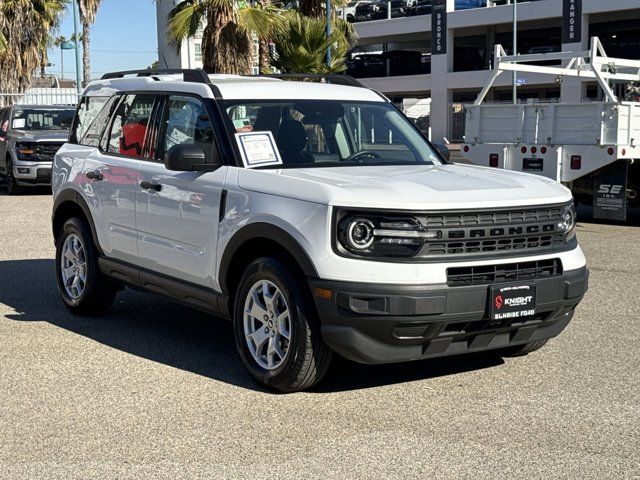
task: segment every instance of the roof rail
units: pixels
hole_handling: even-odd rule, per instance
[[[342,74],[320,74],[289,73],[285,74],[276,74],[254,75],[256,77],[263,77],[287,80],[293,80],[298,79],[303,80],[308,79],[323,80],[327,83],[357,87],[366,88],[366,86],[351,76]]]
[[[189,82],[210,84],[211,82],[207,73],[202,69],[145,69],[143,70],[134,70],[113,72],[105,74],[101,78],[102,80],[123,78],[128,75],[134,75],[138,77],[147,77],[159,75],[182,74],[184,82]]]

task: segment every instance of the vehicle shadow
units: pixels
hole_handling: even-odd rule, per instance
[[[98,317],[81,317],[70,314],[60,300],[55,283],[54,261],[50,259],[27,259],[0,262],[0,303],[11,307],[16,313],[5,314],[5,318],[15,321],[32,322],[43,321],[116,349],[153,361],[241,387],[259,391],[267,391],[255,382],[243,367],[236,350],[231,323],[179,305],[159,296],[126,289],[119,293],[109,314]],[[428,360],[404,364],[371,366],[357,364],[342,358],[335,358],[325,379],[310,392],[321,393],[360,389],[426,379],[496,366],[504,363],[498,355],[475,355]]]

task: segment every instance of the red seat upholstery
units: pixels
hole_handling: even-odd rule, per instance
[[[147,128],[146,123],[132,123],[124,125],[122,129],[122,135],[120,141],[120,153],[125,155],[137,157],[142,157],[145,137]]]

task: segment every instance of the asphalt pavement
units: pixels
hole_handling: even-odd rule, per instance
[[[50,228],[51,197],[45,193],[11,197],[0,193],[0,478],[112,479],[243,478],[603,478],[621,479],[640,478],[640,228],[580,222],[578,236],[588,257],[591,274],[590,289],[568,329],[538,352],[517,359],[478,355],[385,366],[364,366],[337,359],[322,383],[308,392],[285,395],[271,393],[256,385],[243,368],[235,351],[231,326],[153,295],[127,290],[119,294],[111,312],[103,317],[81,318],[70,315],[59,300],[54,279],[54,250]]]

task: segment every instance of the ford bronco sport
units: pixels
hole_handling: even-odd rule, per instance
[[[70,140],[55,156],[53,176],[57,284],[64,303],[75,314],[95,314],[106,310],[124,285],[163,294],[185,304],[233,321],[237,347],[244,365],[258,381],[282,391],[304,390],[319,381],[326,371],[333,352],[360,363],[398,362],[490,350],[502,355],[520,355],[538,349],[567,326],[587,288],[586,260],[575,238],[576,216],[569,190],[540,176],[448,163],[388,99],[347,77],[329,76],[321,82],[277,78],[206,75],[202,70],[123,72],[109,74],[87,86],[75,117]]]

